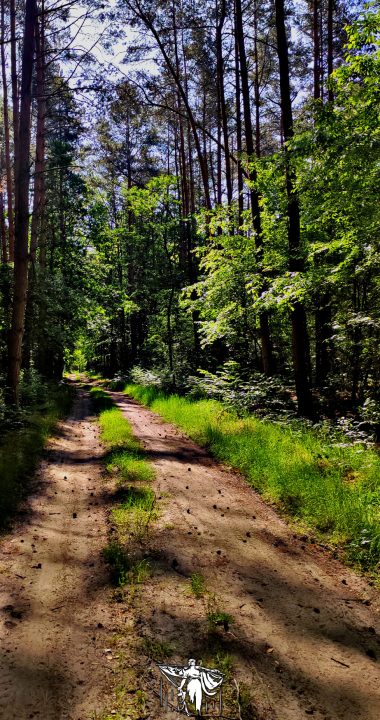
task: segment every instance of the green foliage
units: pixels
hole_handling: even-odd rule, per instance
[[[28,370],[24,370],[21,375],[20,392],[21,399],[20,397],[21,404],[25,407],[40,405],[43,405],[48,396],[48,387],[38,371],[33,366]]]
[[[149,395],[144,387],[128,385],[125,391],[141,402],[148,398],[150,407],[169,421],[181,427],[188,435],[201,444],[207,446],[216,457],[238,469],[266,499],[273,501],[296,519],[306,523],[331,542],[346,548],[364,568],[375,568],[379,562],[379,540],[380,524],[378,514],[378,505],[380,498],[380,460],[377,453],[358,444],[346,443],[344,437],[337,435],[334,443],[323,428],[315,431],[301,422],[292,426],[277,425],[251,416],[240,418],[215,400],[192,401],[175,395],[165,397],[151,388]]]
[[[379,237],[380,215],[377,197],[380,178],[380,129],[378,116],[380,67],[379,37],[380,13],[371,8],[350,27],[346,27],[348,38],[344,63],[334,72],[330,83],[335,96],[333,104],[311,106],[301,117],[293,144],[297,167],[298,185],[302,209],[303,234],[307,247],[308,270],[305,281],[309,296],[313,298],[312,288],[319,288],[314,302],[325,293],[328,297],[333,313],[331,340],[339,373],[329,380],[341,391],[350,387],[354,402],[370,397],[376,399],[380,376],[380,365],[376,347],[378,342],[380,325],[379,285],[378,281],[380,261]]]
[[[60,73],[51,68],[49,79],[50,90],[47,94],[46,155],[44,208],[39,231],[37,258],[29,274],[28,304],[26,312],[25,345],[27,353],[34,365],[44,377],[58,379],[62,377],[65,359],[72,354],[83,323],[82,316],[87,284],[86,265],[87,242],[83,230],[83,218],[86,202],[86,186],[83,178],[76,170],[75,166],[79,140],[82,129],[79,121],[80,111],[67,82]]]
[[[115,585],[121,587],[127,583],[127,579],[131,566],[131,561],[124,548],[119,542],[111,541],[103,550],[103,555],[106,562],[110,566],[112,580]]]
[[[71,351],[67,348],[65,348],[65,369],[70,372],[75,371],[73,372],[83,373],[86,369],[87,365],[86,350],[86,343],[85,338],[79,337],[76,342],[73,350]]]
[[[208,613],[208,620],[210,627],[212,630],[216,628],[221,626],[227,631],[233,620],[232,616],[227,613],[223,612],[217,612],[213,613]]]
[[[236,696],[236,702],[238,706],[239,716],[240,720],[254,720],[258,717],[256,709],[253,701],[251,689],[249,686],[242,682],[240,682],[235,684]]]
[[[144,559],[139,561],[134,561],[132,557],[126,552],[124,545],[117,541],[110,541],[107,546],[103,549],[103,556],[110,569],[112,582],[117,587],[122,588],[127,585],[142,584],[150,574],[150,569],[148,561]]]
[[[204,370],[199,370],[199,376],[193,376],[188,379],[189,397],[207,397],[219,400],[227,407],[231,408],[241,414],[254,411],[258,414],[263,415],[267,418],[272,417],[277,420],[281,417],[286,418],[294,417],[296,412],[295,404],[292,398],[292,387],[288,385],[282,380],[273,376],[266,376],[260,373],[250,373],[249,380],[245,380],[242,376],[240,365],[234,361],[228,361],[214,373]]]
[[[139,585],[145,581],[149,577],[150,571],[149,562],[146,560],[141,560],[135,561],[130,557],[121,543],[113,540],[103,549],[103,556],[110,569],[112,582],[117,587],[122,588],[128,585]]]
[[[199,573],[192,573],[190,580],[191,590],[195,596],[195,597],[200,598],[204,596],[206,592],[206,581],[203,575]]]
[[[129,574],[129,581],[133,584],[141,584],[145,582],[151,573],[150,562],[146,559],[142,559],[134,562]]]
[[[201,276],[198,282],[185,288],[182,295],[182,304],[184,308],[199,314],[199,329],[202,349],[208,349],[209,356],[220,347],[224,348],[223,352],[229,351],[232,357],[240,359],[245,358],[245,362],[258,360],[253,355],[259,320],[247,298],[247,278],[252,276],[256,271],[255,254],[252,238],[247,231],[250,222],[246,219],[245,232],[236,231],[233,224],[234,209],[219,205],[214,211],[206,213],[210,236],[205,244],[201,237],[196,251],[198,256]],[[200,233],[206,232],[206,228],[202,226],[203,216],[199,216]]]
[[[142,187],[123,185],[120,189],[120,203],[117,215],[117,227],[113,227],[114,211],[107,193],[90,188],[90,203],[88,219],[88,237],[92,252],[86,256],[89,284],[88,300],[84,309],[86,328],[81,346],[89,367],[102,370],[108,377],[130,368],[138,359],[171,366],[172,378],[175,367],[187,364],[184,355],[189,354],[188,343],[191,337],[191,324],[179,305],[180,290],[185,281],[183,262],[180,256],[181,231],[176,179],[169,175],[159,174]]]

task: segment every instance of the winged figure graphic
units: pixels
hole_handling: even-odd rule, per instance
[[[203,693],[208,697],[214,697],[224,681],[224,674],[218,670],[206,668],[196,664],[196,659],[189,659],[187,666],[165,665],[158,664],[161,673],[170,684],[177,688],[178,694],[178,709],[190,717],[190,713],[186,703],[186,696],[194,704],[197,716],[201,718],[201,712]]]

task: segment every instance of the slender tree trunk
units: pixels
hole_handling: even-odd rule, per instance
[[[221,33],[219,33],[218,10],[218,0],[215,1],[215,11],[216,23],[215,34],[216,40],[215,44],[216,50],[216,79],[217,101],[216,124],[217,124],[216,131],[217,144],[216,151],[217,159],[216,202],[217,206],[222,204],[222,151],[221,147],[222,139],[222,123],[221,98],[219,52],[219,42],[221,42]],[[210,160],[211,174],[212,172],[212,158],[210,153]],[[218,230],[218,234],[220,234],[220,227]]]
[[[321,95],[321,88],[320,81],[321,83],[320,70],[321,63],[320,48],[320,26],[319,22],[320,8],[320,4],[321,0],[313,0],[313,72],[314,100],[318,100]]]
[[[320,46],[320,63],[319,67],[320,73],[320,89],[322,102],[324,102],[325,90],[325,75],[324,52],[324,45],[323,22],[323,14],[322,10],[323,4],[323,0],[321,0],[321,11],[319,14],[319,24],[320,32],[319,30]]]
[[[41,227],[41,222],[45,201],[45,130],[46,114],[45,81],[45,43],[43,3],[40,18],[40,22],[36,24],[36,49],[37,55],[36,59],[37,71],[36,83],[37,97],[36,151],[35,162],[34,188],[33,203],[33,211],[31,225],[31,232],[30,253],[32,262],[35,261]]]
[[[258,52],[258,15],[257,0],[254,1],[254,15],[253,19],[254,37],[254,93],[255,115],[255,150],[257,158],[261,158],[261,134],[260,111],[261,100],[260,93],[259,63]]]
[[[11,35],[10,39],[11,55],[11,75],[12,95],[13,117],[13,129],[14,151],[14,166],[17,168],[19,151],[19,131],[20,127],[19,118],[19,101],[18,86],[17,63],[17,50],[16,27],[16,4],[15,0],[10,0],[10,27]],[[15,195],[15,200],[18,198]]]
[[[217,78],[219,102],[219,106],[220,120],[223,132],[224,158],[226,183],[227,199],[229,205],[232,201],[232,186],[231,165],[229,145],[229,139],[227,113],[227,109],[225,96],[224,79],[224,65],[222,39],[222,34],[226,16],[226,0],[222,0],[221,5],[220,17],[217,25],[216,34],[217,73]],[[221,153],[220,144],[219,149]]]
[[[239,52],[236,28],[236,22],[235,25],[235,83],[236,87],[235,91],[236,95],[236,143],[238,159],[237,171],[238,189],[238,226],[241,226],[244,203],[243,192],[244,186],[242,166],[241,162],[242,146],[242,134],[241,111],[241,100],[240,77],[240,67]]]
[[[22,59],[21,96],[19,135],[19,151],[15,177],[16,203],[15,230],[14,293],[8,357],[8,382],[11,402],[17,404],[19,399],[19,388],[25,313],[28,285],[28,244],[29,210],[30,158],[31,124],[31,85],[34,60],[35,34],[35,25],[37,17],[37,9],[36,0],[26,0],[24,33]]]
[[[334,59],[333,42],[333,20],[335,5],[335,0],[328,0],[327,13],[327,70],[329,81],[333,70]],[[334,99],[333,89],[329,86],[328,91],[328,101],[332,103]]]
[[[217,151],[217,167],[215,173],[214,163],[212,141],[210,137],[207,137],[205,132],[205,141],[206,155],[208,158],[208,163],[211,185],[213,189],[214,199],[214,205],[221,203],[221,193],[219,195],[219,188],[221,192],[221,184],[219,182],[219,170],[220,166],[218,160],[219,162],[219,154]],[[208,142],[208,148],[206,147]]]
[[[326,384],[332,365],[332,356],[333,348],[331,339],[333,334],[332,326],[331,294],[325,282],[318,290],[315,300],[316,307],[315,314],[315,382],[317,386],[322,387]],[[319,69],[322,62],[320,55],[318,11],[314,19],[314,31],[317,38],[318,60],[318,65],[314,72],[314,99],[320,99],[320,76]],[[327,12],[328,14],[328,32],[327,45],[328,51],[327,60],[328,76],[332,71],[332,12],[333,0],[328,0]],[[328,93],[328,98],[332,103],[333,97],[329,88]],[[320,0],[314,0],[315,5],[320,4]],[[320,261],[323,263],[323,256]]]
[[[9,260],[12,262],[14,258],[14,223],[13,200],[13,188],[10,143],[9,108],[8,107],[8,93],[6,69],[5,44],[5,0],[1,0],[1,59],[2,75],[3,97],[4,133],[5,157],[6,182],[7,194],[8,231]]]
[[[295,174],[291,164],[291,160],[288,143],[293,136],[293,122],[290,87],[288,48],[285,23],[284,0],[275,0],[277,44],[279,63],[281,106],[284,132],[287,202],[288,227],[289,267],[290,272],[302,272],[304,268],[301,245],[299,197],[298,197],[295,182]],[[310,358],[306,314],[304,306],[301,302],[295,302],[291,313],[292,333],[292,352],[299,414],[306,416],[312,416],[313,412],[310,384]]]
[[[351,402],[354,408],[357,405],[359,393],[359,386],[361,377],[362,343],[362,331],[359,325],[355,324],[352,329],[351,338],[352,336],[352,361],[351,365],[352,369],[351,390]],[[359,285],[355,279],[353,282],[352,295],[352,306],[355,313],[361,312]]]
[[[4,201],[4,196],[3,191],[0,191],[0,225],[1,247],[1,262],[5,265],[8,261],[8,252],[6,236],[5,224]]]
[[[217,146],[216,150],[217,154],[217,181],[216,204],[221,205],[222,203],[222,159],[221,140],[222,136],[221,119],[221,111],[220,92],[219,83],[217,82]]]
[[[321,387],[326,384],[331,368],[332,363],[331,361],[333,349],[332,344],[332,314],[330,293],[322,288],[321,293],[317,296],[316,301],[318,305],[315,312],[315,348],[316,352],[315,363],[315,381],[316,385]]]
[[[254,161],[255,153],[251,113],[248,70],[245,47],[243,23],[241,0],[235,0],[235,29],[237,40],[239,53],[241,84],[247,155],[250,162]],[[250,193],[252,217],[255,236],[256,259],[259,271],[261,270],[263,255],[263,243],[261,222],[259,200],[259,194],[255,186],[257,182],[257,173],[255,169],[250,169],[249,173],[249,177],[251,184]],[[268,312],[262,310],[259,315],[263,370],[266,375],[271,375],[273,372],[273,356],[269,325],[269,319]],[[262,277],[262,291],[265,286]]]

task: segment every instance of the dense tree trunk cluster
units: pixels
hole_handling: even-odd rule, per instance
[[[260,374],[293,383],[299,414],[309,417],[367,407],[377,412],[380,365],[375,349],[379,334],[377,207],[379,132],[376,105],[378,15],[375,10],[337,0],[305,0],[294,5],[283,0],[255,0],[246,7],[240,0],[206,3],[172,0],[169,4],[147,0],[119,0],[115,7],[89,8],[107,45],[125,43],[125,65],[115,68],[115,80],[108,78],[93,47],[81,54],[81,77],[75,76],[78,60],[72,41],[81,30],[80,19],[71,20],[70,10],[46,2],[26,1],[22,8],[11,1],[1,3],[2,124],[0,223],[2,272],[1,279],[0,352],[4,362],[3,389],[10,402],[18,403],[22,369],[58,378],[66,362],[91,367],[107,374],[124,373],[137,364],[168,373],[172,385],[185,385],[188,377],[204,371],[213,373],[232,361],[244,379]]]
[[[3,178],[0,207],[3,269],[0,291],[5,306],[5,321],[0,333],[0,351],[2,363],[2,394],[11,405],[19,405],[21,371],[40,371],[48,377],[62,377],[65,342],[60,310],[65,298],[53,297],[57,290],[54,286],[69,269],[62,247],[56,249],[54,238],[59,226],[57,208],[63,208],[71,192],[64,184],[73,184],[73,176],[68,170],[73,162],[77,121],[70,120],[68,110],[73,101],[71,92],[56,62],[63,50],[60,38],[54,46],[44,40],[46,25],[50,35],[60,37],[62,15],[66,12],[59,6],[45,8],[45,1],[27,0],[22,7],[11,1],[1,3],[1,50],[3,123],[2,170]],[[61,211],[61,228],[74,221]],[[78,206],[78,186],[72,193],[69,203]],[[60,178],[59,194],[55,186],[57,174]],[[81,194],[85,185],[78,179]],[[79,297],[74,303],[73,310],[80,302]],[[58,346],[52,339],[60,337]],[[50,312],[52,324],[48,326]]]

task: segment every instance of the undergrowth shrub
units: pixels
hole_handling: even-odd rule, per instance
[[[48,396],[48,386],[39,373],[35,368],[31,367],[31,368],[22,372],[20,386],[20,400],[22,406],[27,407],[44,404]]]
[[[18,422],[20,427],[5,433],[0,442],[0,528],[7,526],[11,516],[17,509],[21,499],[26,496],[29,485],[29,480],[35,470],[39,457],[48,438],[53,431],[58,420],[69,412],[72,402],[72,392],[69,387],[62,385],[58,387],[52,387],[46,389],[44,406],[20,414]]]
[[[333,441],[361,443],[371,448],[380,435],[380,406],[374,400],[367,400],[355,415],[351,414],[346,416],[329,418],[326,414],[326,404],[321,396],[315,394],[314,401],[319,418],[319,422],[312,422],[305,419],[299,420],[297,412],[295,390],[291,381],[283,377],[270,377],[258,372],[244,373],[236,361],[227,361],[214,373],[199,368],[197,376],[189,375],[176,376],[176,386],[173,385],[173,375],[166,370],[161,369],[147,370],[140,367],[133,368],[130,373],[131,383],[146,388],[146,404],[156,397],[156,391],[169,395],[176,392],[183,396],[197,400],[203,398],[214,399],[243,417],[248,413],[253,413],[257,416],[287,427],[291,421],[295,430],[299,425],[303,431],[307,425],[322,435],[329,436]]]
[[[268,417],[272,415],[277,418],[284,415],[288,417],[296,417],[296,408],[291,385],[286,384],[284,380],[276,377],[268,377],[258,372],[250,374],[249,381],[243,378],[239,364],[234,361],[228,361],[214,374],[205,370],[199,370],[199,375],[188,377],[188,397],[206,397],[218,400],[228,407],[235,410],[240,414],[254,411]]]

